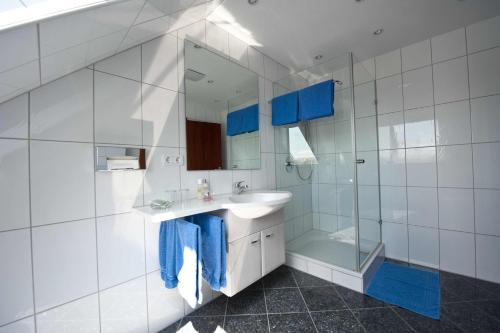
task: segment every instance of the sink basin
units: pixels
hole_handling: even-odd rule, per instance
[[[229,199],[229,203],[225,204],[224,208],[231,210],[237,217],[248,219],[255,219],[272,213],[280,209],[292,199],[292,192],[282,191],[267,191],[265,192],[249,192],[237,195],[232,195]]]

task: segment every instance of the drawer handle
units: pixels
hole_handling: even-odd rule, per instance
[[[252,243],[250,244],[255,244],[259,242],[259,240],[255,240],[250,242]]]
[[[266,235],[266,238],[269,238],[273,236],[273,233]]]

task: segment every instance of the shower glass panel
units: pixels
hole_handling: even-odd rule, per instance
[[[359,271],[364,261],[380,242],[378,178],[378,167],[377,142],[374,147],[366,142],[373,139],[360,134],[356,135],[356,129],[365,131],[366,122],[375,122],[375,134],[376,126],[375,113],[369,113],[358,117],[355,110],[357,85],[353,90],[353,56],[349,53],[288,76],[272,84],[274,97],[327,80],[335,80],[334,105],[334,116],[308,121],[286,126],[275,127],[276,177],[278,190],[286,190],[293,193],[293,200],[285,209],[285,234],[288,252],[350,270]],[[356,70],[369,78],[370,72],[356,64]],[[365,82],[370,82],[374,93],[375,85],[372,77]],[[356,159],[365,158],[365,164],[356,164]],[[356,177],[360,177],[365,187],[360,188]],[[359,140],[363,151],[355,151]],[[364,166],[372,167],[375,162],[376,172]],[[364,105],[369,102],[362,101],[360,105]],[[371,104],[375,106],[374,97]]]

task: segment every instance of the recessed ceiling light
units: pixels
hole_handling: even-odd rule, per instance
[[[381,28],[376,30],[372,33],[375,35],[379,35],[383,33],[385,31]]]
[[[209,80],[206,82],[210,84],[214,83],[214,80]]]
[[[321,55],[317,55],[313,58],[316,60],[321,60],[323,56]]]
[[[194,48],[200,49],[201,48],[202,48],[200,45],[196,44],[194,44]]]
[[[254,5],[259,1],[257,0],[248,0],[248,2],[250,5]]]

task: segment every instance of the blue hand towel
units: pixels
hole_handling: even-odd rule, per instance
[[[245,133],[248,133],[256,131],[259,129],[258,106],[259,105],[255,104],[240,110],[234,111],[227,114],[227,119],[226,134],[229,136],[233,136]]]
[[[334,83],[331,79],[300,90],[299,93],[299,120],[310,120],[330,116],[334,114],[333,104],[334,100]]]
[[[201,231],[199,226],[179,219],[162,222],[160,227],[159,244],[159,255],[161,271],[161,277],[167,288],[173,288],[178,287],[179,293],[185,298],[189,305],[193,308],[198,304],[202,303],[201,285],[202,281],[201,242]]]
[[[200,214],[189,217],[188,220],[197,225],[201,228],[202,248],[202,258],[203,276],[210,285],[212,289],[217,291],[226,286],[226,246],[225,227],[223,219],[217,216],[206,214]]]
[[[293,92],[273,98],[272,103],[272,125],[277,126],[290,124],[297,123],[299,119],[298,116],[298,92]]]

